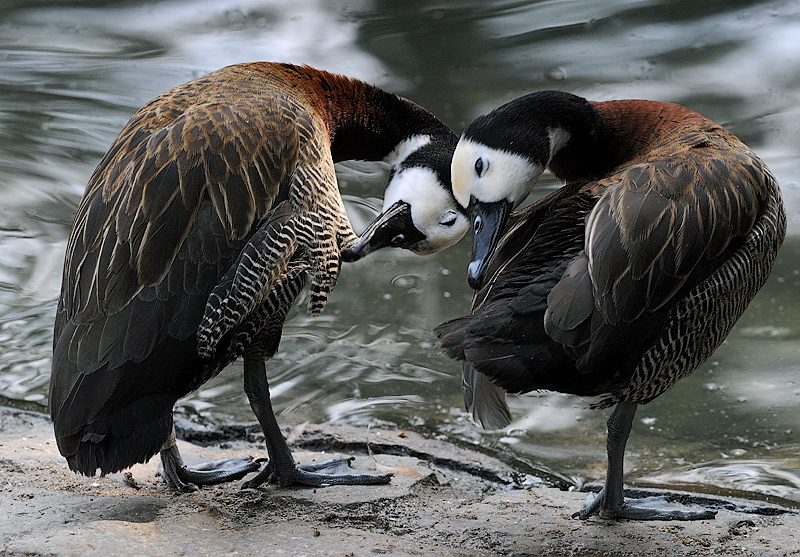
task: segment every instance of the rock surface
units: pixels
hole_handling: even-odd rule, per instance
[[[0,408],[0,552],[4,555],[235,555],[418,556],[547,555],[613,556],[800,555],[800,515],[789,513],[770,516],[722,510],[710,521],[649,523],[572,520],[569,515],[583,505],[584,494],[534,484],[523,489],[510,487],[520,475],[498,460],[445,443],[402,432],[316,426],[296,429],[289,434],[299,463],[354,453],[353,467],[366,472],[395,471],[391,485],[241,490],[238,483],[204,488],[194,493],[178,494],[167,489],[158,475],[157,458],[126,473],[88,479],[71,473],[56,448],[49,422],[41,415]],[[261,445],[245,440],[228,440],[207,448],[181,441],[180,448],[187,461],[245,454],[261,456]],[[759,505],[740,501],[742,511]]]

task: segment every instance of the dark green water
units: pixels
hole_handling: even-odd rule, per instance
[[[713,493],[761,494],[800,505],[800,186],[800,5],[791,1],[507,2],[284,1],[40,2],[6,0],[0,8],[0,393],[14,404],[45,408],[52,324],[66,239],[73,214],[90,173],[127,119],[141,104],[170,87],[227,64],[253,60],[291,61],[352,75],[410,97],[436,113],[458,131],[475,116],[522,93],[543,88],[565,89],[592,99],[645,98],[678,102],[700,111],[735,132],[764,158],[781,183],[789,216],[789,234],[772,277],[724,345],[708,363],[661,398],[640,410],[627,456],[629,483],[683,485]],[[439,354],[430,331],[437,323],[468,311],[470,294],[464,278],[470,239],[429,259],[387,250],[346,268],[324,317],[311,319],[295,309],[286,328],[281,350],[269,366],[274,399],[284,426],[307,421],[401,427],[481,446],[509,458],[543,464],[578,479],[602,478],[606,413],[587,410],[582,399],[544,392],[512,400],[516,422],[504,433],[486,433],[473,426],[460,405],[459,366]],[[355,228],[359,231],[378,209],[387,171],[381,164],[349,163],[338,167],[341,184]],[[241,387],[241,368],[236,365],[180,403],[217,417],[253,420]],[[552,179],[543,182],[542,191],[556,186]]]

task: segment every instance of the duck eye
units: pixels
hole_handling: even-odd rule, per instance
[[[482,229],[483,224],[482,223],[482,219],[480,215],[479,215],[475,217],[473,225],[474,231],[475,233],[479,233]]]
[[[481,177],[488,168],[488,163],[489,162],[485,163],[482,158],[478,158],[475,162],[475,171],[478,177]]]
[[[457,214],[453,211],[447,211],[442,217],[442,219],[439,224],[443,226],[449,227],[454,225],[457,219]]]
[[[405,235],[403,234],[398,234],[394,237],[393,237],[390,243],[394,246],[398,246],[405,242]]]

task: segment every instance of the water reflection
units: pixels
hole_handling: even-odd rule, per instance
[[[162,90],[224,65],[247,60],[282,60],[313,65],[363,78],[421,102],[458,130],[474,116],[529,90],[560,87],[596,100],[637,97],[681,102],[701,111],[736,132],[764,158],[782,185],[789,216],[789,235],[771,279],[714,358],[664,396],[640,410],[631,442],[627,480],[759,493],[799,502],[798,467],[800,322],[800,87],[800,6],[791,1],[747,2],[646,1],[574,2],[467,1],[455,3],[374,1],[268,0],[51,3],[48,7],[13,0],[0,13],[0,340],[0,393],[16,402],[43,405],[47,387],[52,323],[66,238],[77,203],[94,166],[133,111]],[[605,413],[586,410],[586,400],[544,392],[511,400],[516,422],[505,432],[485,432],[473,426],[461,408],[458,366],[438,353],[430,331],[435,325],[468,310],[471,296],[463,279],[470,247],[466,243],[430,258],[386,251],[345,269],[325,316],[313,320],[302,314],[302,301],[290,316],[280,351],[268,366],[275,401],[283,424],[311,421],[357,424],[390,424],[457,440],[534,468],[542,463],[577,481],[603,477]],[[355,162],[337,165],[349,216],[358,231],[376,214],[387,175],[386,165]],[[180,403],[217,416],[253,421],[241,387],[241,368],[236,365]],[[555,187],[552,179],[543,182],[542,191]]]
[[[798,494],[800,490],[800,476],[795,471],[800,469],[800,460],[786,460],[769,462],[758,460],[738,460],[736,461],[715,461],[691,467],[683,467],[660,474],[646,476],[640,480],[644,484],[675,489],[709,491],[739,496],[755,493],[761,495],[765,499],[782,505],[795,506],[799,503]]]

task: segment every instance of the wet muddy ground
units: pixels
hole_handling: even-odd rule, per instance
[[[336,556],[417,555],[465,556],[478,555],[659,555],[672,556],[739,555],[800,555],[800,516],[766,503],[687,496],[682,501],[718,508],[714,521],[648,523],[571,520],[570,515],[582,505],[585,494],[548,487],[490,457],[447,443],[400,431],[306,425],[287,432],[298,462],[309,462],[339,455],[354,456],[353,466],[365,472],[395,472],[391,485],[277,489],[273,487],[242,490],[237,483],[205,488],[193,493],[178,494],[167,489],[158,474],[157,460],[105,478],[87,478],[71,474],[57,451],[48,419],[37,414],[2,408],[0,422],[0,553],[4,555],[329,555]],[[205,447],[182,441],[181,450],[187,460],[246,454],[261,456],[258,434],[248,426],[205,428],[180,423],[185,437],[211,444]]]

